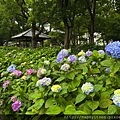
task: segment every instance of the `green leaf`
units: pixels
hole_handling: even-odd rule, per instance
[[[85,99],[86,97],[87,96],[83,93],[81,93],[77,95],[75,102],[75,104],[79,103]]]
[[[56,104],[56,100],[54,98],[51,98],[47,99],[45,104],[45,108],[50,108],[48,107],[52,106]]]
[[[60,82],[64,80],[65,78],[65,76],[61,76],[57,79],[55,80],[58,81]]]
[[[94,68],[92,71],[92,73],[100,73],[100,70],[98,68]]]
[[[67,78],[73,80],[75,76],[74,72],[71,72],[67,74]]]
[[[102,86],[104,86],[100,84],[96,84],[95,86],[94,84],[94,91],[97,92],[102,89]]]
[[[108,92],[101,92],[101,99],[109,98],[108,99],[110,98],[110,93]]]
[[[115,114],[117,111],[117,106],[115,105],[110,105],[108,108],[108,114]]]
[[[105,60],[101,62],[101,65],[104,66],[111,67],[109,66],[113,65],[114,61],[112,60]]]
[[[65,109],[65,110],[64,114],[67,115],[65,114],[71,115],[69,114],[74,114],[76,111],[75,107],[72,105],[68,105]]]
[[[79,80],[83,79],[83,75],[79,74],[78,74],[76,78],[78,80]]]
[[[94,115],[102,115],[107,114],[103,111],[101,110],[97,110],[92,113]]]
[[[100,102],[100,106],[99,104],[100,108],[105,108],[109,107],[112,103],[112,101],[108,99],[102,99]]]
[[[46,112],[46,114],[51,115],[56,115],[60,113],[61,113],[61,108],[59,106],[55,105],[50,107],[49,107]]]
[[[98,57],[99,55],[98,51],[94,50],[92,53],[93,56]]]
[[[119,69],[120,67],[117,63],[115,64],[110,67],[110,70],[112,73],[116,73]]]
[[[88,101],[87,104],[92,110],[93,111],[98,108],[99,104],[99,102],[97,101]]]
[[[33,100],[33,99],[37,99],[41,98],[41,93],[33,93],[29,95],[29,98]]]
[[[79,110],[75,112],[74,111],[73,115],[84,115],[88,114],[84,111]]]
[[[28,108],[27,110],[31,110],[34,109],[39,110],[42,106],[44,103],[44,99],[40,99],[36,101],[35,104]]]
[[[83,74],[86,74],[88,72],[88,68],[86,67],[84,67],[83,70]]]

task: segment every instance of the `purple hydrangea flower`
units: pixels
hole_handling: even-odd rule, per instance
[[[20,77],[22,74],[23,73],[19,70],[15,70],[11,73],[14,75],[18,77]]]
[[[105,48],[106,55],[107,54],[111,56],[113,57],[111,58],[120,58],[120,42],[118,41],[114,41],[116,42],[109,43]]]
[[[71,55],[67,58],[68,62],[76,62],[77,58],[75,55]]]
[[[2,86],[4,88],[5,88],[10,84],[10,80],[5,81]]]
[[[13,72],[16,68],[17,67],[13,64],[11,64],[7,69],[8,72]]]
[[[92,51],[90,51],[88,50],[85,54],[85,56],[89,57],[90,56],[92,55]]]
[[[22,107],[21,101],[17,100],[12,104],[12,108],[14,112],[15,110],[15,112],[20,110],[21,105]]]
[[[62,49],[58,54],[57,57],[56,62],[59,63],[63,62],[63,59],[68,56],[68,51],[66,49]]]

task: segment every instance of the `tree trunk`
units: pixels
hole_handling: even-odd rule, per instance
[[[64,45],[64,49],[69,49],[70,44],[71,32],[71,27],[70,27],[67,25],[65,25],[65,34]]]
[[[35,35],[35,31],[36,23],[34,21],[32,24],[32,49],[35,49],[37,47],[37,43]]]
[[[94,18],[91,18],[91,24],[90,37],[89,42],[90,44],[94,44]]]

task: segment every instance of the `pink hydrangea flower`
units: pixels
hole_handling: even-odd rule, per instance
[[[30,75],[34,73],[34,69],[27,69],[26,72],[27,75]]]
[[[12,102],[14,102],[18,99],[17,98],[16,96],[12,96],[11,99]]]
[[[5,81],[2,86],[4,88],[5,88],[10,84],[10,80]]]
[[[18,77],[20,77],[22,74],[23,73],[19,70],[15,70],[11,73],[14,75]]]

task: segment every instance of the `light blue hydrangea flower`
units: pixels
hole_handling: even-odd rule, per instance
[[[105,53],[104,50],[98,50],[99,55],[100,54],[104,54]]]
[[[105,71],[105,73],[110,73],[110,68],[106,68]]]
[[[36,86],[49,86],[50,85],[52,81],[51,78],[49,78],[45,77],[41,79],[36,82]]]
[[[13,72],[16,68],[16,65],[12,64],[7,68],[8,73],[9,72]]]
[[[86,61],[86,60],[85,56],[82,56],[77,59],[81,62],[79,63],[85,63]]]
[[[81,88],[83,92],[84,93],[88,95],[90,93],[94,91],[94,86],[89,82],[85,82],[87,83],[83,84]]]
[[[120,42],[118,41],[114,41],[116,42],[109,43],[105,48],[106,55],[107,54],[111,56],[113,57],[111,58],[120,58]]]
[[[112,98],[114,104],[118,106],[119,108],[120,106],[120,94],[115,94]]]
[[[70,65],[68,64],[63,64],[60,69],[64,71],[68,71],[70,69]]]
[[[68,51],[66,49],[62,49],[58,54],[57,57],[56,62],[59,63],[63,62],[63,59],[68,56]]]
[[[67,58],[68,62],[76,62],[77,58],[75,55],[71,55]]]

